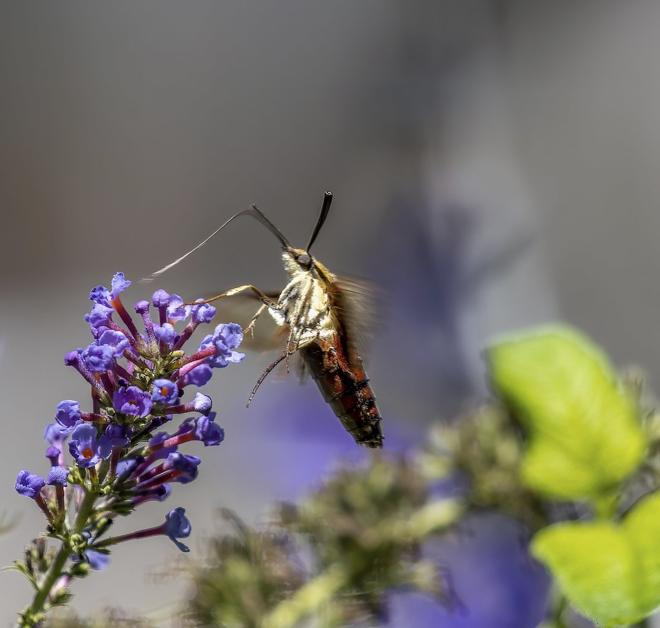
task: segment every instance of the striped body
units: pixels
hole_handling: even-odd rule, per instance
[[[374,448],[382,447],[383,437],[380,425],[381,420],[374,396],[360,358],[354,358],[350,364],[338,338],[313,342],[301,349],[302,356],[324,397],[342,423],[344,427],[353,437],[357,443]]]
[[[299,353],[306,367],[311,373],[324,397],[344,426],[358,444],[376,448],[381,447],[383,438],[380,426],[381,417],[377,408],[374,395],[366,376],[362,360],[355,348],[355,339],[351,337],[351,330],[345,312],[347,295],[342,292],[337,278],[320,262],[313,260],[308,270],[301,268],[295,258],[304,251],[292,249],[283,253],[284,265],[291,279],[275,303],[267,309],[277,324],[288,330],[287,354]]]

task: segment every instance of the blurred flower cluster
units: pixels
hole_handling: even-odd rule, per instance
[[[523,530],[530,534],[551,522],[553,504],[526,486],[521,480],[520,469],[525,447],[524,434],[512,415],[500,405],[492,404],[483,406],[451,423],[438,423],[431,430],[428,446],[421,459],[430,468],[452,469],[455,483],[462,495],[467,510],[475,514],[486,512],[499,512],[512,517],[523,524]]]
[[[424,476],[415,460],[391,459],[374,455],[366,466],[342,469],[299,505],[285,504],[278,508],[273,527],[264,531],[254,531],[229,512],[224,515],[233,522],[234,532],[214,539],[207,560],[193,572],[194,592],[183,613],[195,625],[222,625],[246,628],[291,628],[312,617],[317,626],[329,628],[378,622],[386,619],[388,594],[400,588],[426,592],[449,606],[458,604],[449,580],[441,566],[425,558],[422,549],[424,542],[436,535],[449,532],[460,517],[460,505],[454,500],[433,498],[429,490],[429,478]]]
[[[16,480],[16,492],[33,500],[47,518],[46,536],[60,543],[58,549],[47,547],[44,536],[34,541],[16,567],[26,575],[35,589],[33,601],[20,617],[20,625],[33,626],[40,622],[49,608],[65,603],[69,598],[69,581],[106,566],[111,547],[118,542],[166,534],[182,552],[189,550],[179,539],[189,536],[191,527],[181,506],[169,511],[160,525],[113,537],[106,536],[117,516],[126,515],[145,502],[166,500],[174,483],[187,484],[197,477],[201,458],[179,451],[182,444],[197,440],[205,446],[219,445],[225,437],[222,428],[216,423],[211,398],[197,391],[187,401],[183,398],[188,388],[206,385],[214,370],[241,361],[244,355],[236,351],[243,338],[238,324],[219,324],[190,355],[182,349],[200,324],[209,324],[215,315],[214,306],[201,302],[187,306],[180,297],[158,289],[149,301],[138,301],[133,309],[141,321],[142,331],[125,308],[120,295],[131,285],[121,272],[113,277],[110,289],[98,285],[89,294],[94,306],[85,317],[94,339],[88,346],[69,352],[63,360],[86,380],[92,392],[89,407],[75,400],[64,400],[57,405],[54,421],[46,427],[48,473],[43,476],[22,469]],[[161,431],[177,417],[185,417],[177,426]]]

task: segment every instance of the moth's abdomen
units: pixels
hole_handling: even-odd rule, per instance
[[[380,424],[381,419],[373,393],[360,358],[353,357],[350,364],[336,333],[332,338],[320,339],[301,348],[300,352],[324,397],[342,423],[344,427],[353,437],[358,444],[374,448],[382,447],[383,437]]]

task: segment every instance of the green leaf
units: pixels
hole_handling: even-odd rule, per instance
[[[505,339],[491,347],[487,353],[489,372],[495,390],[513,411],[529,432],[530,442],[522,462],[522,479],[529,487],[549,496],[568,499],[600,499],[636,468],[644,453],[646,443],[634,403],[620,385],[605,355],[583,335],[566,327],[554,326],[537,329]]]
[[[620,525],[608,522],[578,523],[564,523],[553,525],[537,533],[532,542],[532,553],[549,567],[571,604],[583,614],[604,626],[626,625],[639,621],[650,614],[660,606],[660,545],[658,541],[658,524],[660,520],[660,493],[655,493],[640,502]]]

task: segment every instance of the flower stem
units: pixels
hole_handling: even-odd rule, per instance
[[[94,504],[98,494],[94,491],[87,491],[80,506],[74,525],[74,532],[79,533],[82,531],[93,509]]]
[[[54,560],[46,577],[37,591],[31,605],[21,614],[21,618],[20,625],[26,627],[30,628],[38,625],[42,618],[42,614],[44,610],[44,606],[50,594],[52,588],[59,578],[66,562],[72,552],[66,543],[62,545]]]
[[[40,585],[30,606],[20,615],[20,625],[29,628],[37,626],[42,619],[46,603],[54,586],[59,580],[68,559],[72,552],[69,543],[63,542],[44,579]],[[73,533],[81,533],[93,509],[97,494],[88,490],[80,506],[73,529]]]
[[[164,534],[165,530],[163,525],[159,525],[151,528],[141,530],[131,533],[111,537],[96,543],[94,547],[105,547],[129,540],[144,538]]]

